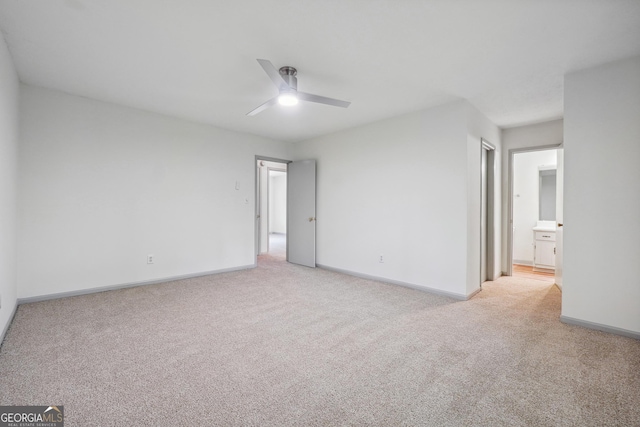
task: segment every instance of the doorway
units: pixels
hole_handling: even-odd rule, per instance
[[[480,285],[488,280],[494,280],[495,276],[495,243],[494,222],[495,218],[494,213],[495,201],[494,197],[495,179],[495,147],[487,141],[482,138],[481,143],[481,219],[480,229],[481,231],[480,264]]]
[[[507,247],[507,275],[539,280],[555,284],[556,267],[560,257],[558,253],[558,212],[562,212],[562,182],[557,177],[561,170],[559,151],[558,146],[514,150],[510,150],[509,161],[509,213]]]
[[[257,256],[268,254],[275,257],[286,258],[287,242],[287,176],[288,162],[271,159],[264,159],[256,158],[256,239]]]
[[[262,254],[274,255],[274,249],[279,251],[282,259],[295,264],[315,268],[316,264],[316,161],[312,159],[292,161],[256,156],[255,161],[256,180],[255,195],[256,206],[255,223],[255,264],[258,265],[258,256]],[[271,187],[276,186],[282,189],[283,185],[277,181],[281,180],[284,171],[285,190],[277,192],[270,191],[270,176],[273,181]],[[272,209],[270,217],[269,200],[270,194],[273,199],[271,203],[273,209],[278,209],[278,214]],[[272,205],[275,203],[283,203],[287,207],[283,210]],[[283,221],[286,227],[283,236],[282,227]],[[277,219],[274,215],[279,215]]]

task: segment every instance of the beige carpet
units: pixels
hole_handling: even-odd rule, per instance
[[[20,306],[0,352],[0,404],[65,405],[66,426],[287,426],[375,425],[466,426],[640,426],[640,341],[559,323],[560,292],[555,287],[536,280],[503,278],[489,285],[471,301],[460,302],[405,288],[283,263],[279,256],[264,255],[257,269],[50,301]]]

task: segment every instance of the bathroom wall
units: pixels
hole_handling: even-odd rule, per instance
[[[513,190],[513,264],[532,265],[534,257],[533,236],[532,228],[536,225],[539,215],[539,180],[538,175],[540,166],[555,166],[557,162],[557,149],[519,153],[515,154],[513,168],[514,173]]]

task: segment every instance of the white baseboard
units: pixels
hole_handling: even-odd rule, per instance
[[[482,291],[482,288],[480,287],[479,286],[476,290],[467,295],[467,298],[466,296],[465,300],[469,300],[481,291]]]
[[[23,298],[18,298],[18,305],[68,297],[90,294],[133,287],[150,285],[198,277],[248,269],[255,268],[256,264],[242,266],[229,268],[211,271],[161,278],[146,281],[134,282],[80,290],[56,293]]]
[[[580,326],[586,328],[600,331],[635,339],[640,340],[640,332],[637,332],[624,329],[601,324],[582,320],[573,318],[566,316],[560,316],[561,322],[572,325]]]
[[[13,307],[12,312],[5,326],[4,327],[0,336],[0,347],[1,347],[5,337],[12,323],[17,311],[18,303],[16,302]]]
[[[421,291],[448,297],[461,301],[468,300],[476,294],[481,291],[481,287],[468,295],[450,292],[419,285],[385,278],[346,270],[325,265],[317,264],[317,267],[327,270],[336,272],[348,275],[390,284],[397,285]]]
[[[515,260],[515,258],[512,262],[512,264],[527,266],[533,266],[533,261],[523,260]]]

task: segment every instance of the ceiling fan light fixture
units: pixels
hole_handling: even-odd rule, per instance
[[[277,104],[285,106],[292,106],[297,105],[299,101],[303,101],[316,103],[345,108],[349,106],[350,102],[297,91],[297,71],[294,67],[286,66],[276,69],[270,61],[262,59],[256,59],[271,80],[279,90],[278,96],[272,98],[247,113],[246,116],[253,116]]]
[[[295,92],[289,91],[280,94],[278,98],[278,102],[280,105],[287,106],[292,106],[297,105],[299,101],[297,96]]]

